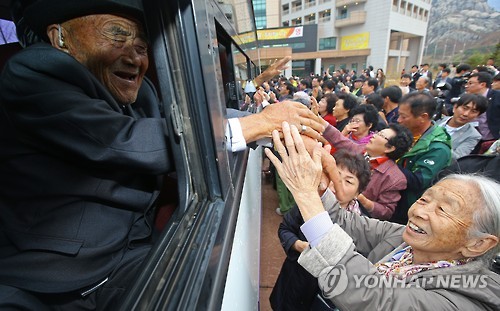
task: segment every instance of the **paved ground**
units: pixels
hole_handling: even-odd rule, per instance
[[[261,240],[260,275],[260,311],[270,311],[269,296],[275,283],[283,262],[285,258],[285,254],[281,246],[277,233],[278,227],[283,217],[276,214],[275,210],[278,206],[278,200],[276,190],[274,190],[271,181],[263,176],[262,181],[262,217]]]

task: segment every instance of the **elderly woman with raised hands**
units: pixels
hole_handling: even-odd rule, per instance
[[[320,197],[318,190],[323,170],[334,183],[338,182],[338,172],[334,161],[325,150],[317,146],[310,157],[298,131],[293,125],[283,124],[285,147],[281,141],[277,132],[273,133],[274,144],[281,157],[281,162],[269,150],[265,152],[292,193],[305,222],[301,228],[310,245],[299,257],[299,263],[308,271],[317,278],[322,294],[342,310],[500,310],[500,277],[489,269],[491,259],[499,250],[500,222],[500,184],[485,177],[469,175],[450,175],[426,191],[408,211],[408,225],[401,225],[360,216],[338,208],[324,211],[331,203],[332,193],[328,190]]]

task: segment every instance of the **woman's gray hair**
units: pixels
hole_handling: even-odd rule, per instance
[[[476,174],[451,174],[442,179],[463,181],[473,186],[480,191],[478,194],[482,203],[482,209],[479,205],[475,210],[473,217],[473,224],[469,231],[469,237],[480,237],[489,234],[500,238],[500,183],[490,178]],[[500,252],[500,243],[482,256],[485,259],[490,259]]]

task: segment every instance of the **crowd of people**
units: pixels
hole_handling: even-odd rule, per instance
[[[310,95],[307,106],[313,108],[325,121],[325,127],[331,125],[350,141],[359,145],[362,153],[367,151],[366,146],[372,138],[393,123],[398,123],[411,132],[412,142],[401,155],[394,159],[405,176],[406,185],[400,191],[402,197],[397,199],[398,208],[393,208],[388,219],[402,223],[406,222],[406,211],[431,184],[439,172],[452,163],[469,154],[484,154],[500,137],[499,119],[500,115],[500,98],[499,91],[492,88],[493,82],[500,79],[499,72],[491,62],[484,66],[479,66],[473,70],[466,64],[459,64],[450,76],[451,69],[442,63],[434,81],[428,64],[412,66],[411,73],[402,73],[399,84],[385,87],[385,78],[382,68],[373,73],[373,67],[366,68],[358,77],[354,71],[338,70],[332,75],[318,76],[311,75],[302,79],[281,77],[269,80],[261,85],[254,96],[256,102],[265,106],[278,103],[282,100],[294,99],[295,94]],[[280,187],[280,206],[276,213],[285,214],[294,205],[289,193]],[[339,141],[331,142],[334,151],[339,148]],[[361,201],[370,204],[361,196]]]
[[[252,97],[264,111],[254,114],[229,109],[226,136],[228,152],[236,152],[262,138],[272,138],[275,147],[264,149],[294,202],[278,213],[285,216],[278,232],[288,256],[271,297],[276,310],[308,309],[318,293],[329,302],[329,307],[350,310],[395,309],[444,310],[460,308],[468,310],[500,310],[500,276],[492,271],[492,260],[500,250],[500,183],[484,176],[452,174],[437,182],[437,177],[455,160],[457,164],[470,153],[498,159],[500,128],[500,95],[490,86],[498,84],[498,73],[490,74],[490,65],[468,75],[469,66],[459,65],[450,83],[451,107],[442,106],[444,118],[436,121],[436,99],[429,94],[433,92],[432,74],[424,64],[419,76],[402,74],[400,86],[388,86],[382,68],[374,72],[371,67],[357,78],[342,70],[327,79],[318,76],[300,80],[273,77],[281,74],[291,57],[284,57],[256,78],[258,89]],[[144,14],[139,1],[59,1],[17,1],[17,30],[24,49],[8,60],[0,77],[0,225],[0,310],[111,310],[117,307],[134,280],[154,242],[152,220],[163,176],[172,166],[168,156],[168,129],[152,84],[146,77],[149,60]],[[369,276],[382,280],[399,280],[395,287],[356,286],[358,276]],[[474,276],[481,277],[477,286],[468,286]],[[436,79],[447,78],[445,67]],[[341,276],[344,283],[331,282]]]
[[[492,63],[472,69],[468,64],[458,65],[453,73],[442,63],[434,81],[428,64],[412,67],[411,74],[402,73],[399,84],[385,87],[385,78],[380,68],[375,75],[371,66],[358,77],[351,71],[339,70],[329,77],[312,76],[301,79],[283,77],[268,81],[254,96],[256,102],[274,105],[280,103],[280,98],[293,98],[295,92],[310,94],[312,110],[321,117],[325,130],[321,135],[326,139],[330,154],[337,160],[338,184],[333,181],[325,188],[323,180],[318,187],[330,189],[333,200],[323,206],[331,217],[332,209],[342,210],[342,214],[353,221],[358,216],[347,216],[343,214],[351,214],[410,226],[412,211],[424,203],[422,198],[442,183],[435,184],[447,169],[464,163],[461,172],[480,172],[495,178],[495,163],[487,170],[470,170],[472,157],[480,157],[476,161],[498,161],[500,131],[497,119],[500,115],[500,90],[493,88],[500,78],[498,71]],[[287,256],[270,297],[273,310],[309,310],[319,290],[314,276],[321,275],[297,264],[298,257],[310,251],[311,241],[303,231],[306,209],[311,210],[310,204],[300,207],[296,194],[302,190],[291,188],[291,180],[300,175],[288,176],[292,169],[283,174],[278,168],[280,187],[278,194],[280,205],[275,211],[284,217],[279,229],[279,237]],[[458,175],[448,178],[455,184],[464,184],[465,189],[480,187],[471,184],[491,181],[479,178],[465,179]],[[268,157],[280,166],[287,166],[277,161],[299,152],[299,148],[291,153],[287,140],[287,156],[278,148]],[[336,306],[363,306],[363,300],[344,302],[342,298],[332,300]],[[313,145],[306,136],[300,142],[291,134],[296,144],[304,144],[310,153]],[[359,247],[353,234],[365,236],[366,232],[352,232],[341,226],[354,240],[354,246]],[[281,96],[271,96],[271,100],[266,102],[264,94],[278,91]],[[426,229],[416,225],[410,229],[422,234]],[[407,252],[413,247],[402,234]],[[498,224],[500,219],[497,211],[493,216]],[[493,305],[498,306],[498,295],[496,293]],[[346,153],[350,155],[350,161],[345,161]],[[365,220],[370,224],[376,224],[375,220]],[[363,255],[367,255],[374,249],[370,248]],[[394,225],[394,230],[405,228]],[[447,260],[460,258],[442,257]],[[489,252],[489,261],[493,252]],[[321,261],[330,259],[321,257]]]

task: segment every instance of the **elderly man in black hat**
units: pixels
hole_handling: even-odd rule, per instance
[[[17,20],[20,34],[30,38],[24,41],[29,46],[11,58],[0,76],[0,204],[0,309],[31,310],[60,309],[92,309],[109,310],[119,305],[120,297],[134,279],[151,246],[153,208],[161,186],[161,176],[172,168],[167,155],[167,127],[151,84],[144,77],[149,64],[143,11],[139,0],[55,0],[19,1]],[[241,118],[246,142],[271,134],[273,124],[281,124],[280,116],[286,115],[297,123],[315,124],[316,116],[306,108],[289,104],[290,111],[268,118],[272,110],[268,108],[260,115],[260,120],[274,120],[262,126],[268,133],[244,131],[247,125],[256,123],[259,119],[252,116]],[[280,65],[271,67],[274,73]]]
[[[362,87],[365,80],[363,78],[359,77],[354,80],[354,84],[352,94],[359,97],[360,96],[362,95]]]
[[[149,83],[143,83],[148,64],[147,44],[140,1],[77,1],[35,1],[24,9],[23,21],[44,43],[33,44],[10,59],[0,77],[0,145],[0,215],[0,309],[31,310],[58,309],[109,309],[132,281],[150,248],[152,202],[156,199],[160,188],[159,176],[169,170],[166,121],[161,117],[156,98]]]

